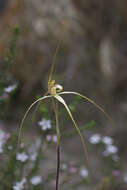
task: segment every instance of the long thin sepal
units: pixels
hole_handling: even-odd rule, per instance
[[[115,124],[113,120],[110,115],[105,112],[103,108],[96,103],[91,99],[81,94],[76,92],[66,91],[64,92],[59,93],[59,95],[66,94],[72,94],[77,95],[83,98],[92,104],[96,107],[102,112],[104,113],[104,114],[107,118],[112,124],[112,126],[115,126]]]
[[[59,102],[63,104],[67,111],[76,129],[80,137],[83,147],[83,148],[86,158],[89,169],[90,169],[89,164],[88,154],[87,151],[83,136],[82,135],[80,130],[74,119],[70,110],[63,98],[57,94],[57,95],[54,96]]]
[[[52,97],[53,96],[45,96],[43,97],[42,97],[37,100],[30,105],[25,114],[21,122],[19,129],[18,142],[18,146],[20,142],[21,133],[23,126],[25,120],[32,107],[37,103],[45,99]]]
[[[50,73],[49,74],[48,85],[49,87],[50,82],[51,82],[54,69],[54,66],[56,61],[56,57],[60,47],[61,41],[61,39],[58,43],[54,56],[52,61]]]
[[[52,77],[54,69],[54,67],[56,60],[57,55],[61,44],[63,35],[66,29],[66,24],[68,23],[63,23],[63,28],[62,33],[60,33],[59,39],[56,49],[55,54],[54,54],[52,62],[50,71],[48,81],[48,85],[49,87],[51,80],[52,82]]]

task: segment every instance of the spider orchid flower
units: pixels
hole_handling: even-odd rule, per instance
[[[35,101],[30,105],[22,119],[19,129],[18,142],[19,145],[20,143],[21,133],[23,126],[25,120],[30,111],[33,107],[33,106],[37,105],[34,112],[35,114],[41,102],[47,99],[52,99],[52,104],[54,109],[56,121],[57,142],[58,146],[58,165],[57,169],[56,186],[56,190],[58,190],[59,180],[59,175],[60,165],[59,167],[60,161],[60,131],[59,127],[58,110],[58,102],[62,104],[66,110],[68,114],[74,125],[74,126],[78,133],[79,134],[85,155],[86,160],[89,168],[89,163],[87,151],[83,136],[72,114],[72,113],[64,99],[62,95],[69,95],[71,94],[79,96],[85,100],[92,104],[103,113],[112,124],[114,127],[114,122],[110,116],[106,113],[102,107],[97,104],[91,99],[77,92],[71,91],[63,91],[63,87],[55,82],[55,80],[52,80],[52,78],[54,67],[56,61],[56,57],[59,49],[61,40],[60,40],[57,46],[56,51],[54,55],[53,60],[51,66],[48,82],[48,90],[45,94],[45,95]],[[34,116],[33,117],[34,119]]]

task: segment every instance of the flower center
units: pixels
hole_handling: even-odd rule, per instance
[[[52,80],[49,85],[48,88],[49,95],[50,93],[52,96],[56,96],[55,95],[63,90],[63,87],[61,85],[57,84],[55,84],[55,80]]]

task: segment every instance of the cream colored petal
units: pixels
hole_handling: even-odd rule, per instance
[[[84,140],[84,139],[78,126],[75,121],[69,108],[63,98],[57,94],[58,95],[54,96],[59,102],[63,104],[67,111],[76,129],[80,137],[83,147],[83,148],[86,158],[88,166],[90,169],[89,164],[88,155],[86,147]]]

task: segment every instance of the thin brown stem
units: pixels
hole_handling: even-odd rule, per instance
[[[59,183],[60,169],[60,158],[61,160],[60,151],[60,144],[58,144],[57,147],[57,167],[56,180],[56,190],[59,190]]]
[[[53,97],[52,102],[55,114],[56,121],[56,125],[57,139],[57,164],[56,179],[56,190],[59,190],[59,184],[60,170],[60,158],[61,160],[60,151],[60,133],[59,126],[58,111],[58,103]]]

